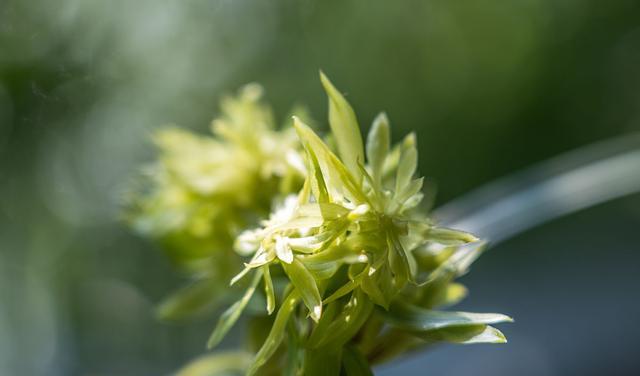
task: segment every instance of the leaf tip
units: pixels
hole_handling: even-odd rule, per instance
[[[206,345],[206,349],[209,350],[210,350],[216,346],[220,342],[221,338],[218,337],[220,337],[218,334],[218,330],[214,330],[214,331],[209,338]]]
[[[388,117],[386,113],[387,112],[381,111],[376,117],[373,122],[373,124],[378,124],[383,125],[388,127],[389,121]]]
[[[324,72],[320,68],[319,73],[320,79],[323,86],[327,89],[330,87],[335,89],[329,79]]]
[[[329,98],[329,100],[335,103],[345,102],[346,101],[338,90],[331,81],[324,73],[323,71],[320,71],[320,80],[323,87]]]

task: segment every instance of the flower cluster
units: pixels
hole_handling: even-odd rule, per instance
[[[152,170],[150,191],[137,197],[130,218],[134,228],[162,240],[175,250],[175,259],[199,275],[205,270],[204,282],[183,290],[162,306],[163,316],[172,317],[235,296],[237,300],[221,314],[207,344],[210,348],[218,344],[250,306],[248,344],[255,354],[220,354],[196,362],[184,370],[184,376],[195,370],[216,375],[231,371],[264,375],[371,375],[371,367],[408,351],[437,343],[505,343],[502,333],[490,325],[512,320],[502,314],[482,314],[440,310],[465,298],[466,288],[455,281],[483,251],[485,242],[468,233],[440,227],[431,221],[422,207],[423,178],[417,177],[417,147],[414,133],[392,146],[389,122],[384,113],[376,117],[364,143],[353,108],[322,73],[321,80],[329,100],[330,146],[299,118],[294,116],[292,127],[275,130],[270,111],[259,101],[261,90],[255,84],[244,88],[238,98],[223,102],[224,117],[213,122],[215,138],[197,136],[178,130],[163,131],[156,139],[163,155]],[[229,280],[232,287],[220,288]],[[265,308],[255,309],[262,301]]]
[[[160,153],[157,163],[148,167],[127,201],[126,219],[137,232],[157,240],[164,246],[173,262],[196,281],[168,299],[159,309],[161,317],[173,319],[210,312],[215,308],[211,297],[225,296],[226,281],[242,261],[232,251],[234,239],[242,230],[257,223],[259,219],[269,213],[274,199],[299,190],[306,172],[299,144],[292,126],[277,129],[270,108],[262,102],[263,88],[256,84],[249,84],[241,89],[237,96],[225,98],[222,102],[222,116],[211,123],[213,137],[196,134],[176,128],[162,129],[153,136]]]
[[[277,310],[270,332],[253,340],[262,344],[247,370],[247,374],[278,374],[284,366],[291,374],[313,375],[317,373],[358,375],[370,373],[370,366],[414,348],[443,341],[456,343],[505,342],[504,335],[489,325],[511,320],[505,315],[441,311],[433,308],[454,304],[465,296],[466,289],[453,280],[465,272],[482,251],[485,243],[468,233],[436,226],[418,209],[422,199],[423,178],[416,178],[417,156],[415,135],[411,134],[392,148],[388,119],[383,113],[375,119],[364,146],[353,109],[325,76],[320,76],[329,98],[329,121],[337,150],[333,150],[309,127],[294,116],[294,126],[303,149],[306,168],[303,186],[296,195],[288,195],[260,227],[242,232],[234,243],[238,254],[250,257],[242,271],[231,280],[232,285],[250,274],[253,278],[243,296],[222,315],[209,341],[209,347],[216,345],[231,327],[262,283],[268,316]]]

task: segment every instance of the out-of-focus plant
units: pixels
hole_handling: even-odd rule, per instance
[[[232,251],[234,238],[245,228],[254,224],[271,211],[271,202],[282,196],[298,190],[301,186],[305,172],[294,130],[291,126],[277,129],[270,107],[261,102],[263,91],[258,84],[249,84],[240,90],[236,97],[225,98],[222,102],[222,116],[211,123],[213,137],[199,135],[173,127],[161,130],[153,136],[160,153],[157,163],[146,168],[142,177],[136,180],[127,199],[126,220],[136,231],[161,243],[174,263],[194,279],[193,283],[169,298],[158,309],[162,318],[174,319],[210,312],[229,294],[227,281],[242,262]]]
[[[214,122],[214,131],[220,139],[205,139],[175,130],[158,137],[164,155],[154,169],[151,192],[140,197],[131,223],[143,232],[164,240],[174,251],[178,260],[196,260],[233,269],[237,257],[246,257],[245,267],[230,281],[243,295],[221,315],[208,343],[209,348],[219,344],[252,300],[265,304],[264,312],[251,311],[246,350],[236,353],[213,354],[200,359],[181,371],[184,375],[221,374],[225,372],[268,375],[370,375],[372,366],[413,350],[441,342],[464,343],[505,343],[502,333],[490,325],[512,320],[503,314],[483,314],[440,310],[463,299],[467,290],[456,280],[482,252],[486,243],[469,233],[436,226],[421,208],[423,178],[416,178],[417,152],[414,133],[392,147],[388,118],[382,113],[374,121],[364,145],[353,108],[323,74],[320,78],[329,98],[329,122],[335,147],[331,147],[297,116],[293,119],[297,140],[288,127],[278,132],[267,126],[270,114],[256,103],[255,86],[244,90],[239,99],[225,102],[226,121]],[[258,223],[254,218],[271,210],[269,217]],[[185,291],[173,301],[183,301],[191,292]],[[236,255],[229,252],[232,238]]]

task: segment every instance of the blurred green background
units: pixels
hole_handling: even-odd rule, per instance
[[[117,220],[121,189],[141,164],[154,158],[148,135],[154,128],[172,123],[206,133],[220,97],[251,81],[261,82],[281,119],[294,103],[305,103],[322,128],[327,107],[317,74],[321,67],[347,95],[365,129],[380,109],[389,114],[396,139],[413,130],[418,133],[421,172],[438,186],[437,204],[447,202],[479,185],[555,155],[592,142],[640,130],[640,2],[620,0],[404,1],[299,1],[188,0],[178,1],[0,0],[0,375],[155,375],[168,373],[202,351],[214,319],[183,325],[156,322],[152,306],[182,282],[158,248],[132,234]],[[479,262],[466,280],[473,292],[465,307],[511,314],[518,321],[504,330],[511,342],[507,346],[446,348],[381,368],[381,374],[421,374],[430,367],[438,375],[498,374],[541,375],[582,374],[638,374],[640,360],[633,355],[640,307],[637,297],[640,258],[634,233],[640,223],[640,202],[637,196],[600,206],[542,227],[495,248]]]

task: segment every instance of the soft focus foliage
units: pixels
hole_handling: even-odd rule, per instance
[[[238,256],[250,256],[243,270],[230,280],[232,285],[252,275],[241,297],[222,314],[207,346],[216,346],[238,320],[258,290],[264,297],[265,311],[253,313],[254,327],[266,326],[261,315],[275,315],[268,334],[263,331],[250,333],[250,342],[260,346],[246,374],[282,374],[284,367],[290,375],[339,374],[358,375],[370,373],[370,365],[383,362],[412,349],[439,342],[470,343],[500,343],[506,340],[500,331],[488,325],[512,320],[505,315],[439,311],[435,308],[455,304],[465,296],[465,288],[453,280],[464,273],[484,248],[484,243],[469,233],[439,227],[430,221],[421,207],[423,178],[416,178],[418,156],[415,135],[410,133],[401,143],[391,146],[389,122],[384,113],[376,118],[368,135],[365,149],[354,110],[323,73],[321,79],[329,99],[329,121],[338,154],[298,117],[293,118],[301,150],[289,130],[274,133],[267,110],[257,105],[257,86],[246,87],[238,99],[224,102],[225,119],[214,121],[213,129],[218,139],[206,139],[176,130],[158,136],[162,153],[152,181],[151,194],[140,197],[132,224],[142,232],[162,240],[176,236],[188,240],[167,243],[179,260],[191,260],[194,254],[216,266],[233,269],[226,239],[235,238],[234,246]],[[255,228],[249,228],[253,218],[238,215],[247,212],[255,217],[266,210],[273,201],[273,212]],[[192,302],[190,291],[183,291],[172,300]],[[296,194],[284,195],[293,191],[301,175],[305,181]],[[224,281],[224,273],[215,273],[208,281]],[[204,304],[225,293],[219,287]],[[219,362],[211,361],[212,370],[220,367]]]
[[[176,264],[198,279],[197,283],[166,302],[160,309],[160,316],[167,318],[175,318],[210,307],[210,298],[222,294],[220,286],[239,261],[231,252],[234,239],[241,230],[256,223],[257,219],[269,212],[272,199],[299,189],[305,171],[292,127],[277,130],[270,108],[261,102],[262,88],[254,83],[243,87],[237,97],[222,100],[222,116],[212,122],[211,129],[214,137],[197,135],[177,128],[167,128],[156,133],[154,139],[160,154],[158,162],[148,168],[129,194],[126,218],[132,227],[140,233],[161,242]]]

